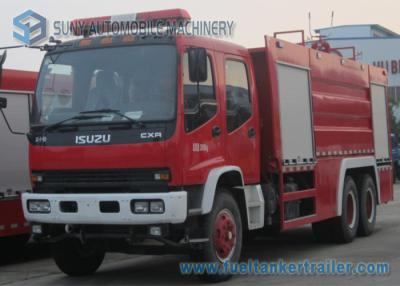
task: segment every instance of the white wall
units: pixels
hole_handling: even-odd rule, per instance
[[[333,27],[325,29],[321,29],[320,31],[320,35],[325,37],[332,38],[341,38],[362,37],[371,37],[371,27],[366,25],[367,26],[363,26],[359,25],[361,26],[343,26]]]

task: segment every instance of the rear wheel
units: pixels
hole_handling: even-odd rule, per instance
[[[233,262],[239,262],[242,246],[242,228],[241,217],[238,205],[233,197],[228,191],[221,189],[217,190],[212,210],[204,219],[203,226],[206,232],[206,235],[209,240],[204,246],[202,250],[196,252],[191,255],[196,261],[204,262],[219,263],[220,269],[225,261]],[[205,280],[212,282],[217,282],[224,281],[230,278],[231,275],[223,273],[211,274],[209,273],[202,276]]]
[[[68,239],[57,243],[53,244],[53,257],[58,267],[66,274],[70,276],[81,276],[93,274],[100,266],[103,260],[105,255],[105,251],[102,244],[98,242],[94,241],[90,241],[82,245],[79,240],[75,239]]]
[[[333,219],[332,227],[333,235],[334,240],[339,243],[347,243],[353,241],[357,233],[359,222],[359,203],[357,189],[356,185],[353,179],[349,176],[345,178],[342,202],[342,215],[338,217]]]
[[[360,221],[358,230],[358,234],[362,236],[367,236],[371,234],[374,230],[376,218],[376,210],[377,204],[375,183],[370,175],[364,175],[362,180],[362,184],[360,192]]]

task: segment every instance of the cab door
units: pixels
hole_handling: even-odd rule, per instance
[[[224,82],[224,106],[225,111],[224,118],[226,137],[226,144],[228,164],[238,166],[241,168],[244,178],[245,184],[256,183],[259,177],[259,146],[258,141],[259,136],[256,103],[256,98],[250,60],[241,57],[229,55],[225,55],[223,64]]]
[[[218,79],[215,67],[216,67],[215,55],[213,51],[207,51],[207,80],[204,82],[200,82],[198,86],[196,82],[191,82],[189,78],[188,59],[187,51],[183,54],[182,61],[184,114],[184,133],[183,137],[184,143],[183,168],[183,185],[191,185],[204,184],[211,169],[225,164],[224,148],[224,140],[222,132],[222,120],[220,98],[216,86]]]

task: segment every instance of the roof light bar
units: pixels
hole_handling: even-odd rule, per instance
[[[76,36],[89,36],[93,27],[103,32],[108,32],[106,28],[110,25],[105,26],[105,24],[109,24],[113,22],[146,22],[151,21],[155,22],[160,21],[189,21],[191,18],[190,14],[184,9],[170,9],[166,10],[163,10],[144,12],[127,14],[111,16],[107,16],[87,18],[76,19],[71,22],[71,29],[72,33]]]

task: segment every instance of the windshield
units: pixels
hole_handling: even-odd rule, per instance
[[[113,113],[108,113],[103,116],[92,117],[83,123],[94,122],[126,121],[130,118],[139,121],[167,121],[175,118],[176,100],[176,63],[177,59],[175,46],[169,45],[139,45],[137,46],[115,47],[65,52],[46,56],[41,71],[36,94],[32,123],[48,125],[73,117],[81,112],[107,109],[118,110],[123,116]]]

